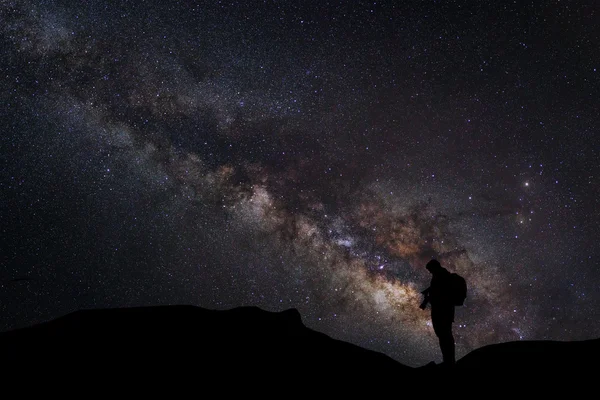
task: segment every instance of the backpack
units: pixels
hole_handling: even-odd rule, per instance
[[[463,306],[467,295],[467,287],[465,279],[461,276],[455,273],[450,273],[450,279],[451,295],[452,301],[455,306]]]

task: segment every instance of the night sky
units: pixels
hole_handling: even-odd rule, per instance
[[[433,257],[468,280],[469,292],[465,306],[457,309],[454,327],[458,358],[482,345],[515,340],[576,340],[600,337],[600,249],[598,245],[600,212],[600,4],[563,1],[422,1],[418,2],[238,1],[0,1],[0,233],[0,331],[48,320],[78,309],[188,303],[217,310],[254,305],[273,312],[297,307],[306,326],[336,338],[387,354],[405,365],[416,366],[442,359],[428,312],[418,307],[431,277],[423,266]]]

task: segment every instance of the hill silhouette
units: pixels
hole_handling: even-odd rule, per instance
[[[590,362],[596,363],[600,352],[600,339],[576,342],[526,341],[496,344],[477,349],[459,360],[452,374],[432,364],[416,369],[397,362],[386,355],[335,339],[304,326],[298,311],[294,309],[272,313],[252,306],[220,311],[191,306],[160,306],[135,308],[83,310],[31,327],[0,333],[0,349],[3,367],[19,374],[54,374],[68,376],[109,373],[115,376],[145,379],[152,377],[201,380],[207,384],[225,380],[234,385],[242,380],[256,382],[275,380],[281,384],[297,384],[301,382],[330,387],[337,385],[369,386],[377,382],[414,383],[439,377],[450,377],[462,385],[477,379],[499,380],[506,378],[531,386],[540,381],[531,376],[570,378],[579,379],[581,375],[591,371]]]
[[[578,374],[583,374],[595,368],[600,354],[600,339],[568,342],[560,341],[519,341],[502,343],[490,345],[477,349],[464,356],[457,364],[460,370],[481,371],[488,371],[497,376],[510,375],[527,375],[533,371],[537,374],[542,374],[547,377],[556,376],[563,377]]]
[[[4,365],[30,373],[31,368],[44,373],[60,369],[65,374],[76,373],[84,369],[95,372],[106,370],[127,374],[177,376],[192,374],[208,378],[239,377],[254,379],[276,378],[284,381],[302,378],[372,377],[410,373],[414,370],[399,363],[387,356],[349,343],[333,339],[324,334],[305,327],[297,310],[292,309],[281,312],[270,312],[254,307],[244,307],[221,311],[191,306],[160,306],[135,308],[84,310],[75,312],[48,322],[22,329],[0,333],[0,349]]]

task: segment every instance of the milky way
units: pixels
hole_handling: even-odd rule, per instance
[[[5,330],[46,320],[76,309],[183,303],[218,309],[251,305],[274,311],[298,308],[307,327],[385,354],[412,366],[441,359],[428,314],[417,307],[430,278],[423,265],[433,257],[468,280],[469,292],[465,306],[457,309],[455,332],[459,357],[484,344],[526,339],[577,340],[599,336],[598,186],[599,33],[596,9],[551,3],[534,5],[454,5],[420,2],[414,7],[387,2],[310,3],[252,2],[90,2],[49,1],[44,3],[3,1],[0,6],[2,61],[2,216],[1,327]]]

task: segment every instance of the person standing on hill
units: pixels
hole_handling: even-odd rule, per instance
[[[455,343],[452,331],[452,323],[454,322],[455,310],[455,303],[453,289],[452,275],[449,271],[442,267],[438,260],[433,259],[427,263],[426,268],[432,275],[430,286],[422,292],[425,297],[419,308],[424,310],[429,302],[431,305],[431,318],[435,334],[438,338],[443,358],[443,365],[447,367],[453,367],[455,364]]]

